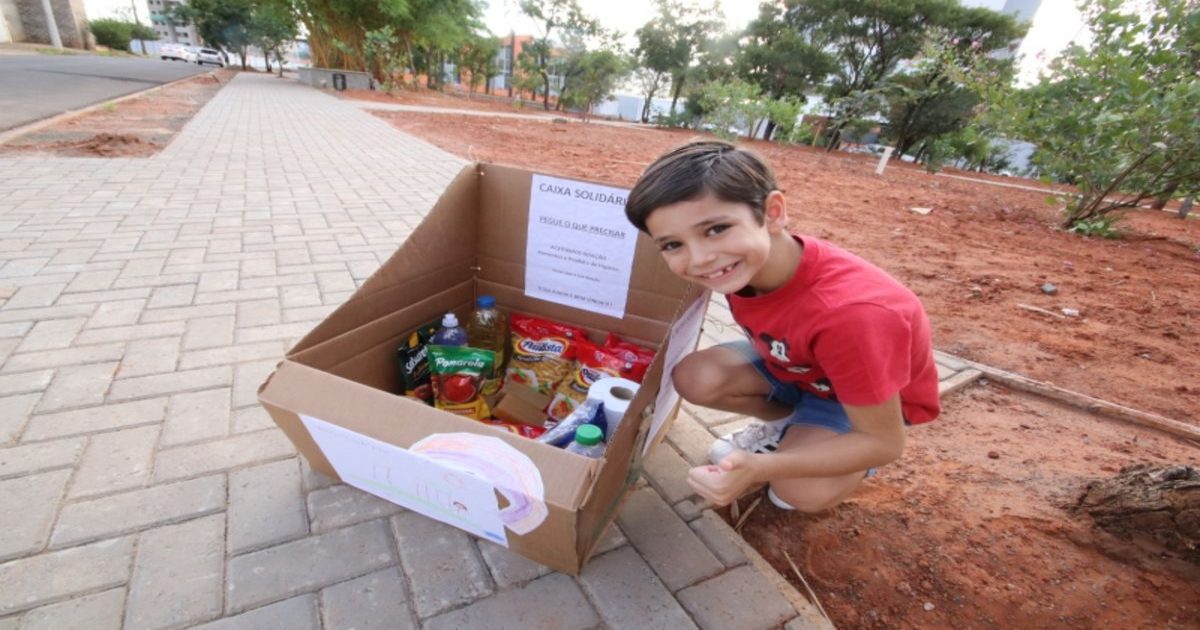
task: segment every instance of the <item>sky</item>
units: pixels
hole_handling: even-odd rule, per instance
[[[1041,69],[1070,42],[1087,34],[1075,5],[1076,0],[1042,0],[1030,30],[1018,53],[1022,59],[1017,81],[1023,86],[1035,82]],[[619,30],[626,35],[625,42],[630,49],[635,42],[633,32],[654,16],[654,5],[647,0],[578,0],[586,13],[598,19],[605,28]],[[485,24],[495,35],[504,35],[512,31],[518,34],[539,34],[535,24],[520,12],[516,0],[490,0],[485,16]],[[138,15],[143,23],[148,23],[148,9],[145,0],[84,0],[86,12],[92,18],[129,16],[131,4],[136,3]],[[727,28],[732,31],[745,27],[757,14],[758,1],[752,0],[726,0],[721,3]],[[1007,0],[960,0],[964,5],[985,7],[1001,11]],[[684,0],[693,4],[708,5],[700,0]]]
[[[618,30],[626,35],[626,44],[630,48],[637,42],[632,33],[653,18],[656,12],[655,5],[648,0],[579,0],[579,4],[586,14],[597,19],[605,29]],[[495,35],[505,35],[512,31],[518,34],[539,34],[534,22],[520,12],[516,0],[489,0],[489,7],[485,15],[485,24]],[[728,30],[741,30],[757,15],[758,2],[754,0],[726,0],[720,3]],[[712,1],[683,0],[686,5],[710,6]]]

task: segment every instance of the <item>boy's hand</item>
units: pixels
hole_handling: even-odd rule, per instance
[[[717,506],[724,506],[739,498],[746,490],[756,482],[753,467],[753,456],[745,451],[735,450],[717,464],[695,467],[688,472],[688,482],[697,493]]]

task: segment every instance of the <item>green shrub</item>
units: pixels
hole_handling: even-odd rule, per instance
[[[1120,239],[1122,236],[1115,224],[1123,217],[1118,213],[1109,213],[1095,217],[1076,221],[1068,230],[1069,232],[1088,237],[1098,237],[1108,239]]]
[[[111,18],[102,18],[89,21],[89,28],[95,38],[97,43],[113,50],[128,51],[132,39],[138,39],[152,41],[159,39],[158,33],[151,27],[143,24]]]
[[[102,18],[89,21],[89,28],[95,37],[97,43],[115,50],[127,50],[132,37],[132,24],[124,21],[111,18]]]
[[[138,39],[148,41],[155,41],[159,39],[159,34],[150,26],[139,23],[130,23],[131,31],[131,39]]]

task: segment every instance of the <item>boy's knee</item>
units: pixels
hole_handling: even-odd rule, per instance
[[[697,352],[684,357],[675,367],[672,373],[672,379],[675,389],[683,399],[691,403],[703,406],[719,398],[724,375],[720,366],[709,360],[703,352]]]

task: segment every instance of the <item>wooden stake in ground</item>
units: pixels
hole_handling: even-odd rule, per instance
[[[886,147],[879,161],[875,170],[875,175],[882,175],[885,169],[886,165],[894,150],[894,147]]]

